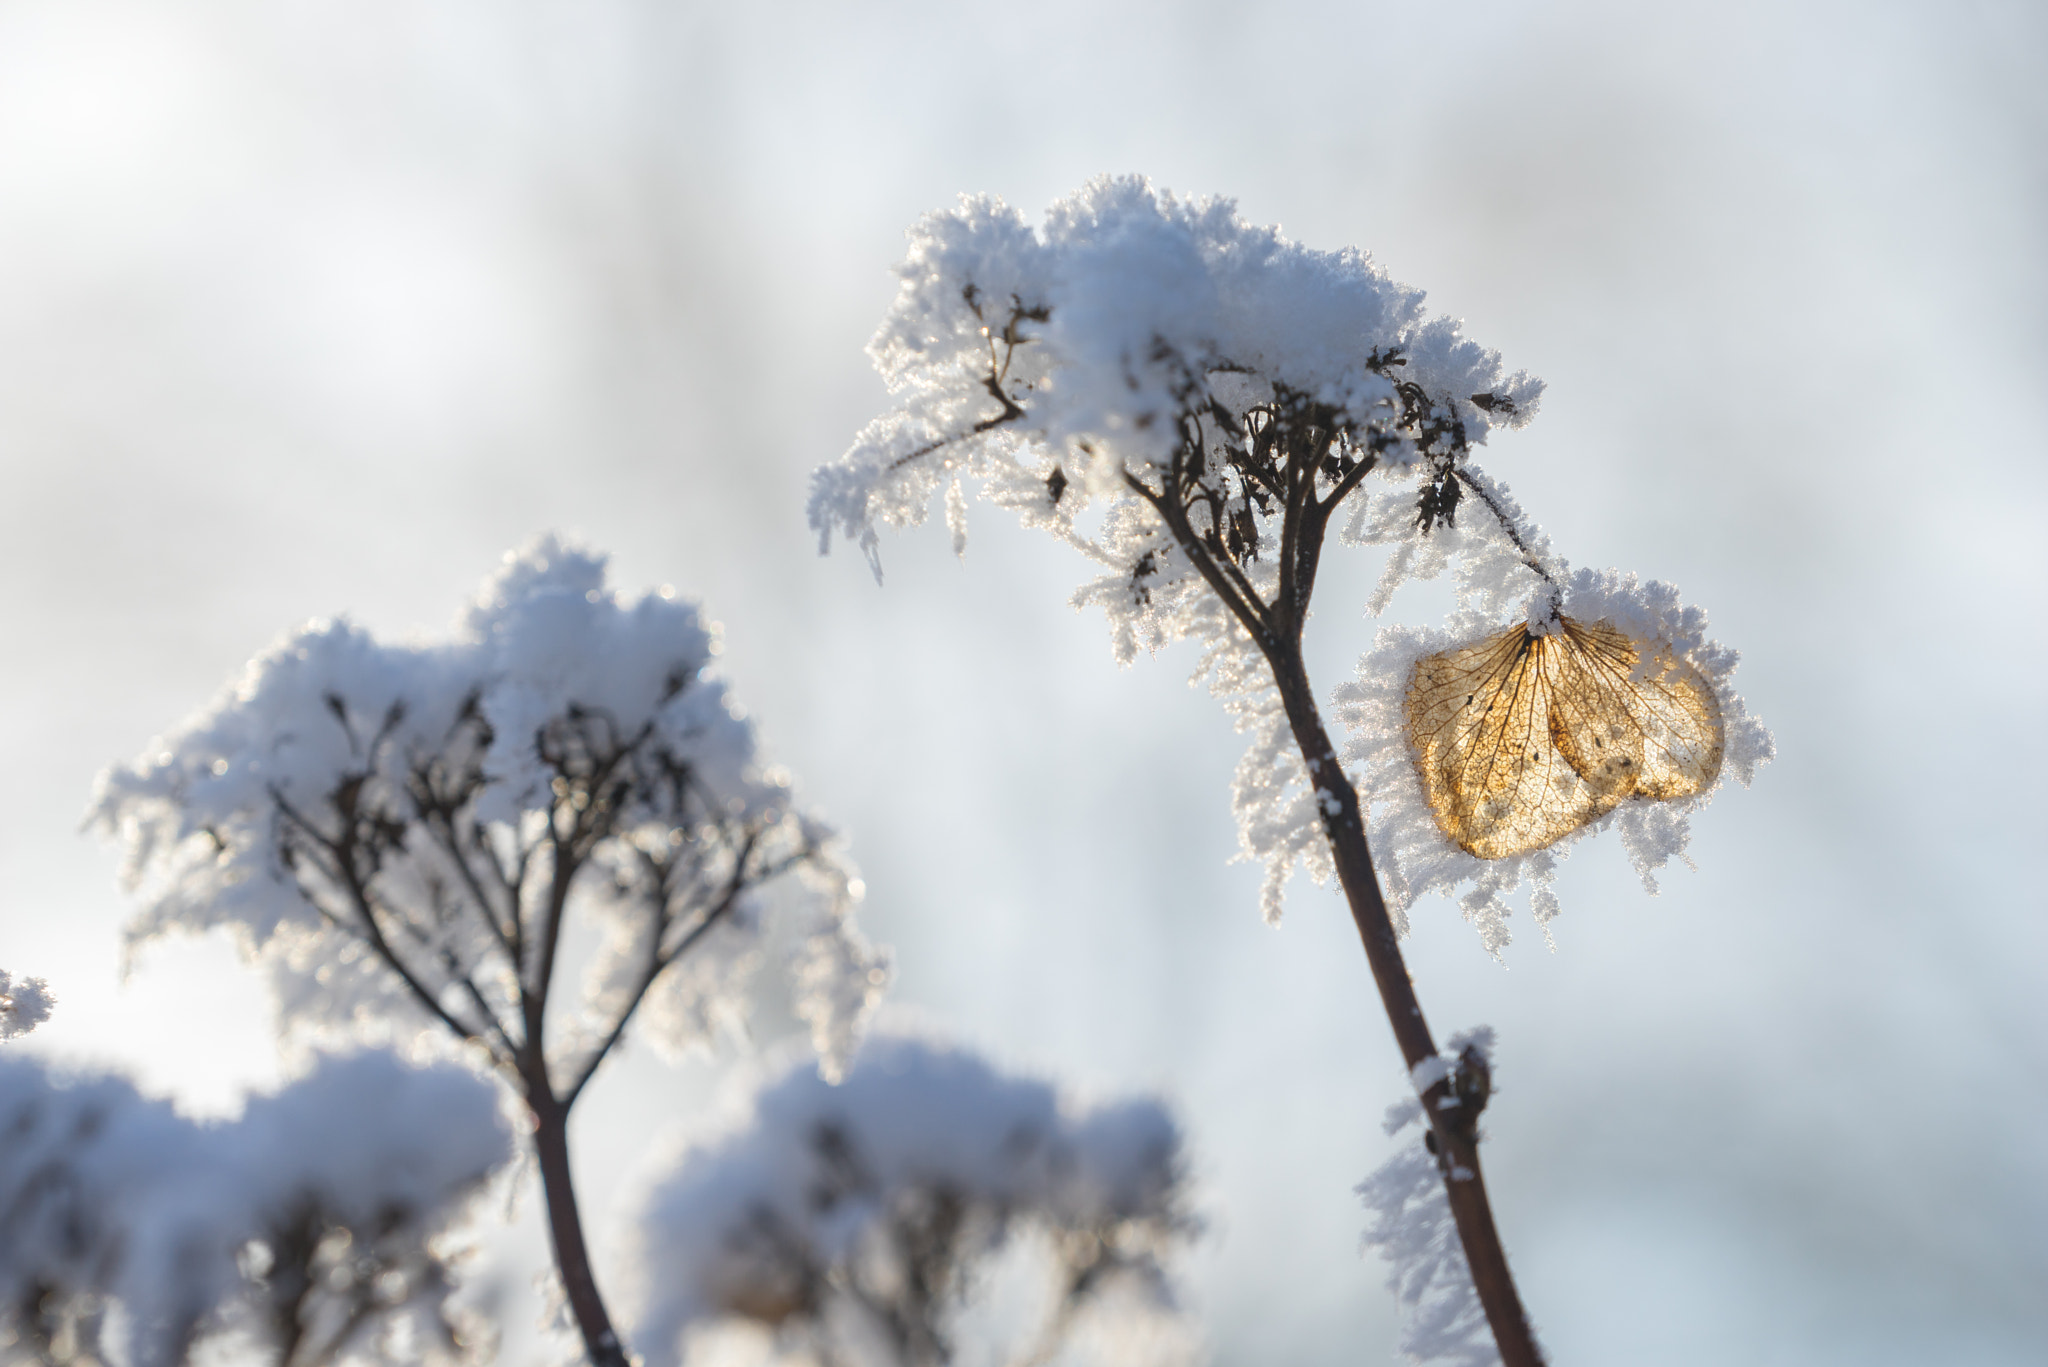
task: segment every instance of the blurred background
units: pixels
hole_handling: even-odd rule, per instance
[[[1300,883],[1278,930],[1262,925],[1227,807],[1239,742],[1175,653],[1119,672],[1100,624],[1065,606],[1084,566],[981,509],[964,564],[936,526],[885,543],[886,588],[850,553],[819,559],[801,513],[807,475],[887,402],[861,351],[891,298],[904,226],[961,191],[994,191],[1033,215],[1098,172],[1140,171],[1185,194],[1222,193],[1311,246],[1359,245],[1550,386],[1539,421],[1484,453],[1572,561],[1674,580],[1746,657],[1737,685],[1776,733],[1781,758],[1695,820],[1694,858],[1647,899],[1612,838],[1583,847],[1565,869],[1554,953],[1527,921],[1498,965],[1446,901],[1418,907],[1410,960],[1438,1034],[1485,1021],[1501,1032],[1489,1178],[1523,1291],[1559,1364],[2022,1364],[2048,1358],[2048,899],[2041,876],[2047,486],[2039,401],[2048,352],[2048,13],[2029,3],[1460,3],[695,5],[654,0],[133,0],[0,2],[0,577],[0,967],[50,980],[59,1011],[23,1048],[128,1069],[201,1112],[279,1076],[264,989],[217,941],[154,948],[123,984],[114,853],[78,827],[93,777],[207,700],[285,628],[340,612],[389,634],[440,632],[506,548],[553,527],[610,550],[624,588],[674,583],[725,622],[729,675],[810,798],[848,832],[868,882],[867,928],[897,949],[898,999],[1002,1058],[1094,1092],[1162,1091],[1187,1122],[1207,1227],[1185,1281],[1222,1364],[1390,1362],[1397,1325],[1351,1189],[1388,1151],[1377,1124],[1403,1077],[1342,903]],[[702,1115],[719,1063],[668,1069],[637,1052],[595,1087],[578,1130],[585,1199],[602,1250],[649,1147]],[[538,1361],[529,1278],[543,1253],[531,1201],[474,1274],[505,1317],[505,1363]],[[1333,688],[1373,635],[1360,610],[1378,566],[1353,553],[1331,565],[1313,632],[1319,684]],[[1435,615],[1443,600],[1409,589],[1394,614]]]

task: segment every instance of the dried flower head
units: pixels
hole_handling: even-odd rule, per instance
[[[1647,659],[1628,636],[1609,625],[1587,625],[1559,616],[1554,630],[1539,634],[1522,623],[1472,644],[1427,655],[1417,661],[1405,699],[1406,726],[1430,810],[1446,837],[1480,859],[1496,859],[1542,848],[1604,815],[1630,796],[1662,801],[1692,797],[1713,786],[1724,758],[1721,707],[1703,677],[1660,644]]]

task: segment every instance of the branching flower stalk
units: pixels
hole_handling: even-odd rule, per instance
[[[898,299],[870,350],[900,403],[814,478],[810,516],[825,548],[835,532],[856,541],[880,576],[877,524],[916,525],[941,492],[957,550],[964,547],[965,483],[1088,556],[1102,571],[1073,601],[1105,611],[1120,661],[1184,638],[1201,649],[1197,672],[1253,739],[1233,791],[1245,853],[1265,863],[1264,913],[1275,921],[1293,868],[1340,883],[1418,1098],[1473,1285],[1502,1362],[1523,1367],[1542,1361],[1490,1213],[1478,1152],[1478,1120],[1491,1092],[1491,1062],[1476,1045],[1441,1057],[1398,947],[1419,892],[1471,883],[1465,906],[1491,952],[1506,942],[1504,892],[1527,880],[1539,922],[1555,912],[1549,846],[1617,821],[1644,877],[1683,847],[1685,817],[1721,776],[1723,724],[1738,778],[1768,756],[1768,739],[1726,685],[1736,657],[1703,638],[1704,617],[1662,585],[1569,570],[1505,490],[1472,462],[1491,430],[1531,419],[1542,384],[1501,364],[1357,251],[1315,252],[1241,220],[1228,200],[1180,201],[1138,179],[1102,179],[1053,206],[1041,231],[994,198],[969,198],[913,228]],[[1338,699],[1354,742],[1340,758],[1308,675],[1302,647],[1324,553],[1340,508],[1342,540],[1393,547],[1375,613],[1404,578],[1435,574],[1457,559],[1462,610],[1444,633],[1391,628]],[[1507,661],[1451,700],[1413,684],[1467,677],[1433,660],[1499,637]],[[1494,854],[1500,831],[1538,835]],[[1612,645],[1591,664],[1579,657],[1586,640]],[[1674,737],[1672,720],[1699,723],[1700,735]],[[1459,521],[1468,498],[1486,511]],[[1418,716],[1442,733],[1418,737]]]
[[[1132,472],[1125,480],[1157,513],[1174,544],[1254,642],[1271,673],[1295,744],[1314,788],[1321,826],[1391,1028],[1411,1074],[1438,1058],[1437,1051],[1377,878],[1357,788],[1346,776],[1318,708],[1303,654],[1303,635],[1332,512],[1378,464],[1371,436],[1348,430],[1342,412],[1276,387],[1275,400],[1237,415],[1221,411],[1187,415],[1159,486]],[[1534,1367],[1542,1361],[1507,1262],[1485,1190],[1476,1125],[1491,1088],[1487,1063],[1474,1051],[1425,1087],[1421,1097],[1473,1283],[1507,1367]],[[1401,386],[1402,413],[1392,429],[1451,459],[1466,455],[1466,438],[1454,416],[1446,419],[1416,386]],[[1273,557],[1272,586],[1262,588],[1243,568],[1263,550]],[[1253,507],[1278,522],[1278,535],[1261,538]],[[1396,353],[1368,361],[1376,374],[1397,368],[1403,359]]]

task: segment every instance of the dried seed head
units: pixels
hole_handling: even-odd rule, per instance
[[[1723,721],[1717,697],[1699,672],[1658,645],[1645,669],[1636,642],[1610,626],[1582,624],[1560,615],[1558,631],[1538,636],[1521,623],[1477,642],[1419,659],[1405,698],[1405,718],[1428,803],[1441,830],[1460,847],[1481,859],[1497,859],[1538,849],[1599,818],[1626,799],[1675,800],[1702,793],[1718,778],[1723,756]]]

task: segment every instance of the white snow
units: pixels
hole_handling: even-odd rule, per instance
[[[1410,1069],[1410,1081],[1418,1095],[1425,1092],[1438,1082],[1451,1075],[1454,1058],[1438,1054],[1424,1059]]]
[[[1160,460],[1179,439],[1175,423],[1193,390],[1228,392],[1241,375],[1283,382],[1368,424],[1383,420],[1392,384],[1367,364],[1368,356],[1398,351],[1407,359],[1399,375],[1451,403],[1476,444],[1499,419],[1518,426],[1533,414],[1541,384],[1524,375],[1504,376],[1498,356],[1463,337],[1456,321],[1425,315],[1422,292],[1395,282],[1364,252],[1312,250],[1240,217],[1229,199],[1180,199],[1138,177],[1102,177],[1050,207],[1041,230],[995,196],[963,196],[958,209],[932,213],[912,229],[897,299],[869,351],[900,404],[863,433],[847,456],[815,477],[810,517],[824,540],[838,533],[872,548],[874,526],[921,523],[930,497],[962,472],[987,481],[990,495],[1063,526],[1091,495],[1127,502],[1123,472]],[[1027,414],[1015,422],[974,430],[1003,412],[986,387],[993,355],[996,382]],[[1075,504],[1049,505],[1042,483],[1056,462],[1075,485]],[[1508,402],[1489,413],[1467,396],[1496,394]],[[1418,454],[1396,446],[1383,459],[1399,468]]]

